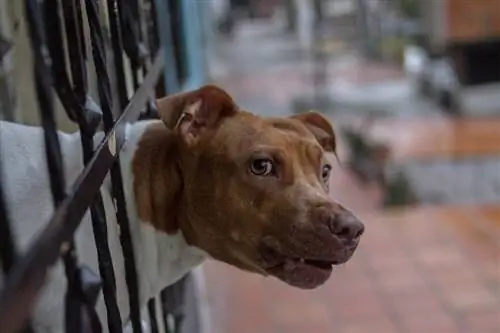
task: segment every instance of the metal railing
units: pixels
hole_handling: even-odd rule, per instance
[[[106,220],[100,189],[107,174],[111,175],[112,190],[124,259],[126,284],[129,296],[130,320],[134,333],[142,331],[138,283],[118,155],[125,141],[124,126],[142,117],[155,117],[153,98],[164,68],[164,47],[160,44],[156,0],[23,0],[33,56],[34,80],[44,138],[51,190],[56,211],[45,227],[21,256],[18,251],[11,227],[0,181],[0,255],[4,276],[4,283],[0,292],[0,332],[32,331],[29,321],[32,308],[51,268],[62,257],[68,283],[65,298],[65,331],[73,333],[82,332],[122,332],[123,326],[117,301],[115,276],[108,242]],[[67,194],[54,113],[54,91],[59,99],[69,119],[79,126],[85,167]],[[73,236],[87,210],[90,212],[98,259],[99,273],[93,272],[88,268],[79,264],[77,251],[73,244]],[[183,292],[185,279],[159,294],[166,331],[178,332],[183,314],[181,310],[182,297],[168,297]],[[92,63],[96,75],[99,103],[94,103],[89,93],[87,63]],[[101,290],[104,297],[108,328],[103,328],[94,307]],[[156,310],[153,299],[148,302],[151,331],[158,332]],[[103,141],[94,148],[94,136],[102,125],[105,133]],[[130,96],[126,83],[126,73],[130,73],[134,94]],[[173,325],[166,320],[167,316],[174,316]],[[88,42],[92,52],[87,54]],[[85,37],[85,31],[89,31],[89,38]]]

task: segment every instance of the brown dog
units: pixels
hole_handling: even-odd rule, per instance
[[[331,274],[332,266],[346,262],[354,252],[365,227],[350,212],[328,197],[328,185],[331,167],[326,158],[326,152],[335,152],[336,143],[332,125],[318,113],[309,113],[288,118],[265,119],[240,110],[228,94],[215,86],[206,86],[198,90],[167,97],[157,102],[162,120],[144,121],[128,125],[126,129],[126,143],[120,154],[120,160],[137,270],[141,310],[145,309],[148,300],[167,286],[174,283],[209,256],[245,270],[265,275],[272,275],[294,286],[306,289],[322,285]],[[10,143],[0,147],[6,174],[2,181],[19,245],[25,248],[54,213],[43,146],[43,130],[37,128],[0,121],[0,141]],[[60,332],[63,327],[65,276],[62,264],[58,263],[51,273],[34,314],[33,323],[38,332]],[[115,271],[118,303],[125,322],[128,316],[128,307],[123,260],[113,200],[108,185],[101,189],[107,221],[109,244]],[[59,133],[68,187],[80,173],[83,167],[79,133],[69,134]],[[87,214],[74,238],[80,261],[97,272],[98,268],[91,222]],[[101,298],[96,306],[101,320],[106,323],[105,308]],[[115,153],[114,147],[109,145],[110,153]],[[102,140],[103,132],[95,139]]]
[[[328,185],[331,168],[325,152],[335,152],[336,144],[334,132],[330,123],[318,113],[310,113],[284,118],[265,119],[241,110],[226,92],[216,86],[206,86],[198,90],[167,97],[158,102],[161,117],[169,132],[161,124],[151,127],[141,141],[134,160],[135,188],[140,220],[151,222],[155,228],[170,233],[181,230],[188,244],[201,248],[214,258],[245,270],[265,275],[272,275],[296,287],[313,288],[323,284],[331,274],[333,265],[345,263],[354,253],[364,229],[363,224],[348,210],[328,197]]]

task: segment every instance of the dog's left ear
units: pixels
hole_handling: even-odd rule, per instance
[[[223,118],[235,115],[237,113],[238,107],[228,93],[219,87],[212,85],[206,85],[197,90],[175,94],[162,98],[157,101],[159,115],[167,127],[182,138],[189,146],[197,142],[201,134],[206,130],[215,127]]]
[[[309,130],[315,137],[320,144],[325,150],[329,152],[336,153],[336,138],[334,130],[332,125],[329,120],[319,113],[315,112],[309,112],[301,114],[292,116],[290,118],[298,120],[302,122]]]

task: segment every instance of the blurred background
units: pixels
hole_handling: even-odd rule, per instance
[[[500,333],[500,0],[159,0],[167,5],[171,20],[172,40],[168,46],[176,60],[167,63],[166,74],[175,70],[177,86],[165,88],[167,92],[192,89],[208,82],[216,83],[231,93],[243,108],[263,116],[285,116],[311,110],[320,111],[333,121],[338,136],[340,163],[335,164],[331,187],[332,196],[353,210],[367,225],[359,250],[350,262],[337,268],[327,285],[312,291],[300,291],[276,280],[245,273],[221,263],[209,262],[203,266],[205,280],[198,296],[205,321],[199,331],[217,333],[407,333]],[[31,69],[26,63],[31,61],[21,1],[0,0],[0,106],[3,119],[38,125]],[[72,131],[76,127],[60,111],[57,122],[62,130]],[[89,74],[94,87],[89,93],[95,97],[95,77]]]
[[[214,333],[307,333],[324,332],[347,333],[391,333],[396,332],[441,333],[447,332],[500,333],[500,2],[493,0],[271,0],[212,1],[214,13],[207,60],[211,78],[234,95],[243,108],[262,115],[281,116],[312,110],[321,111],[331,119],[339,137],[340,164],[336,165],[331,187],[332,196],[363,217],[367,230],[358,251],[350,262],[335,269],[330,282],[314,291],[297,290],[271,278],[263,278],[238,271],[221,263],[212,262],[205,265],[210,312]]]

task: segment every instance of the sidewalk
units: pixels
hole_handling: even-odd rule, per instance
[[[213,55],[210,60],[213,81],[232,93],[242,107],[256,113],[272,116],[282,116],[292,113],[294,100],[313,95],[315,63],[312,56],[312,51],[300,47],[296,36],[285,33],[279,18],[276,22],[259,21],[251,22],[243,22],[238,28],[237,35],[231,40],[219,39]],[[388,64],[372,63],[361,58],[353,47],[337,39],[330,39],[327,43],[333,54],[324,70],[328,79],[325,86],[330,98],[334,102],[330,110],[320,110],[324,112],[334,112],[341,115],[363,115],[367,112],[380,111],[387,114],[403,116],[438,114],[438,109],[430,103],[416,97],[411,83],[400,69]]]
[[[364,187],[340,166],[336,166],[332,178],[332,198],[340,201],[363,218],[367,228],[359,249],[350,262],[336,269],[330,281],[317,290],[303,292],[274,279],[245,273],[221,263],[210,262],[205,265],[213,333],[500,333],[500,205],[417,207],[391,211],[380,211],[380,191],[374,187]],[[398,118],[380,122],[374,131],[379,135],[391,138],[400,158],[411,158],[426,149],[445,159],[455,155],[453,149],[463,149],[473,158],[479,153],[498,154],[497,131],[485,120],[478,126],[462,126],[460,131],[454,131],[454,125],[444,121],[434,106],[415,97],[408,81],[401,71],[391,66],[366,62],[350,50],[338,54],[328,67],[328,88],[338,104],[331,110],[322,110],[337,126],[368,111],[385,111]],[[225,44],[220,64],[226,70],[215,81],[234,95],[239,104],[250,111],[264,115],[283,116],[290,115],[293,99],[311,91],[310,62],[295,49],[293,38],[283,37],[275,30],[248,25],[241,28],[242,38],[237,38],[233,44]],[[291,52],[291,56],[279,58],[278,54]],[[461,148],[452,143],[461,142]],[[278,46],[272,51],[275,41]]]
[[[368,214],[363,218],[367,225],[367,231],[355,257],[344,266],[337,268],[328,283],[317,290],[309,291],[296,290],[272,278],[264,278],[238,271],[223,264],[212,262],[205,266],[211,293],[212,317],[215,324],[214,333],[325,333],[329,332],[342,333],[500,333],[500,279],[498,238],[500,230],[500,207],[466,208],[448,207],[420,209],[380,214]]]

